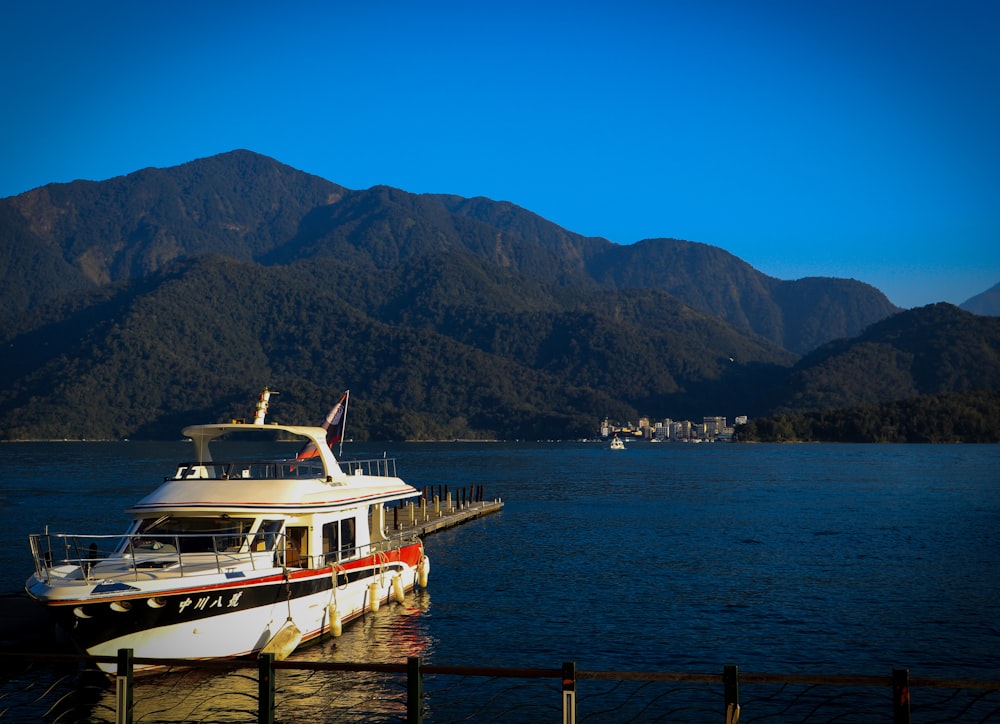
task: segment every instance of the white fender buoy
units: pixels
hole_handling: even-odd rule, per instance
[[[397,573],[392,577],[392,586],[395,599],[397,603],[403,603],[405,599],[405,592],[403,587],[401,575]]]
[[[371,611],[374,613],[378,611],[380,606],[380,599],[378,591],[378,584],[373,582],[368,586],[368,592],[370,607]]]
[[[332,636],[337,637],[341,636],[343,628],[341,616],[335,604],[330,604],[328,607],[328,612],[330,632]]]
[[[426,589],[428,584],[429,569],[430,567],[429,558],[425,555],[423,555],[418,563],[417,570],[417,582],[420,588]]]
[[[301,641],[302,634],[289,617],[282,627],[261,650],[262,654],[269,653],[274,655],[276,661],[281,661],[288,657],[297,647]]]

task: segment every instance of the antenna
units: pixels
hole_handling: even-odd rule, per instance
[[[265,386],[257,401],[256,406],[253,425],[263,426],[269,407],[269,399],[272,394],[280,394],[276,391],[271,391]]]

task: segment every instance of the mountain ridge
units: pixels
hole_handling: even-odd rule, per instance
[[[872,325],[857,337],[829,342],[799,360],[784,383],[783,401],[774,407],[779,413],[791,410],[851,407],[953,392],[966,392],[979,389],[1000,390],[1000,318],[976,315],[944,302],[902,312]]]
[[[280,414],[294,421],[319,419],[343,389],[352,388],[352,423],[359,439],[558,438],[590,436],[600,418],[635,420],[641,415],[699,420],[702,415],[765,415],[779,411],[999,385],[988,368],[998,330],[948,306],[898,312],[878,290],[853,280],[815,278],[789,281],[770,278],[722,249],[694,242],[652,238],[627,247],[575,234],[509,202],[435,194],[416,195],[386,186],[356,192],[250,152],[237,151],[167,169],[146,169],[106,182],[75,182],[45,187],[0,201],[0,264],[9,283],[0,292],[8,315],[0,330],[0,359],[7,374],[0,386],[0,439],[63,438],[171,438],[183,423],[245,416],[247,403],[265,384],[282,391]],[[912,343],[933,340],[916,365]],[[911,325],[912,331],[884,337],[892,324]],[[926,372],[936,365],[951,371],[936,378]],[[893,371],[880,385],[880,369]]]
[[[989,289],[970,298],[959,306],[964,310],[976,314],[988,316],[1000,316],[1000,282]]]
[[[78,181],[46,186],[0,201],[0,221],[16,211],[37,247],[51,250],[49,256],[38,255],[31,264],[8,258],[5,277],[19,280],[14,289],[0,291],[4,308],[18,313],[29,300],[40,298],[46,286],[31,280],[51,278],[59,261],[77,271],[66,282],[81,285],[80,274],[94,286],[154,271],[165,263],[190,254],[219,253],[268,265],[303,258],[337,256],[379,268],[431,251],[466,248],[498,266],[510,266],[568,284],[624,288],[635,286],[665,290],[688,304],[767,337],[800,354],[829,339],[856,334],[872,322],[899,311],[881,292],[859,282],[840,280],[837,287],[849,286],[854,308],[841,318],[829,314],[829,307],[843,302],[843,295],[821,296],[792,305],[773,295],[775,281],[723,250],[695,242],[647,240],[626,246],[571,232],[511,203],[434,194],[415,195],[383,185],[356,192],[249,151],[239,150],[165,169],[146,169],[103,182]],[[678,283],[666,272],[675,265],[685,268],[684,280],[711,268],[715,284]],[[827,316],[826,324],[787,324],[784,318],[796,318]],[[0,227],[0,248],[12,245],[13,224]]]

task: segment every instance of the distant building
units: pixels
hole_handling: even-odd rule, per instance
[[[689,421],[686,420],[674,422],[671,427],[671,438],[680,440],[685,439],[690,439],[692,435],[692,430],[693,424]]]
[[[726,416],[704,416],[702,423],[694,423],[688,420],[676,421],[669,418],[654,421],[647,417],[640,417],[637,425],[631,421],[623,423],[605,418],[600,425],[600,434],[604,439],[615,435],[625,439],[636,438],[659,441],[676,440],[732,441],[734,437],[734,426],[728,425]],[[739,416],[735,418],[735,425],[746,424],[748,416]]]
[[[669,418],[664,420],[655,422],[652,431],[652,439],[659,440],[661,441],[670,439],[670,428],[673,423]]]
[[[710,416],[703,417],[704,433],[704,439],[712,439],[719,435],[726,427],[726,417]]]

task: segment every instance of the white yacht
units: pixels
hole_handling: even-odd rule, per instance
[[[29,536],[36,572],[26,581],[27,594],[45,606],[83,651],[96,656],[115,656],[119,649],[132,648],[135,657],[199,659],[245,656],[267,651],[282,659],[302,643],[327,633],[338,636],[343,624],[427,582],[430,564],[418,537],[398,534],[386,525],[386,508],[421,494],[396,476],[394,459],[339,462],[330,446],[332,412],[322,428],[265,423],[270,393],[266,388],[259,398],[254,422],[195,425],[182,430],[194,445],[194,459],[181,465],[153,492],[128,509],[134,519],[124,534],[111,536],[48,532]],[[295,455],[215,459],[209,447],[232,436],[261,440],[261,450],[275,449],[274,440],[302,439],[304,446]],[[104,670],[114,672],[114,664],[104,663]]]

